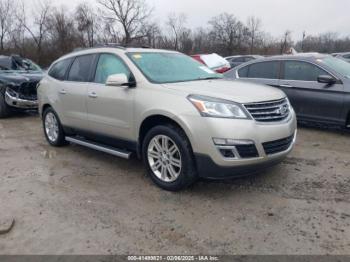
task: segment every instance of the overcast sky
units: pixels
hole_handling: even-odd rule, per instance
[[[188,26],[192,28],[202,26],[206,26],[207,22],[210,18],[223,12],[231,13],[240,19],[245,22],[248,16],[254,15],[262,19],[263,29],[276,37],[280,36],[288,29],[292,31],[294,40],[299,40],[302,36],[304,30],[309,34],[314,34],[332,31],[338,32],[343,36],[350,36],[350,0],[253,0],[145,0],[149,5],[154,7],[155,17],[164,22],[167,14],[171,12],[185,13],[188,18]],[[56,0],[55,4],[63,4],[67,6],[78,3],[84,0]],[[85,1],[96,5],[96,0],[85,0]],[[29,2],[34,0],[26,0]]]

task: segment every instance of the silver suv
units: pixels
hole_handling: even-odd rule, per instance
[[[160,187],[167,190],[181,190],[200,178],[220,179],[240,176],[256,172],[280,162],[292,150],[296,135],[296,116],[283,91],[270,87],[222,79],[222,75],[214,72],[193,59],[178,52],[140,48],[126,48],[113,46],[88,49],[74,52],[55,61],[38,87],[39,108],[47,141],[53,146],[61,146],[70,142],[128,159],[133,154],[143,160],[152,180]]]

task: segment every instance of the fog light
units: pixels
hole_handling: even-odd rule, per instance
[[[250,145],[255,143],[251,140],[243,140],[229,139],[217,138],[213,138],[213,141],[215,145],[220,146],[228,146],[245,145]]]

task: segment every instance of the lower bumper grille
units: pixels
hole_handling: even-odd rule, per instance
[[[292,136],[282,139],[269,142],[263,143],[263,147],[267,155],[270,155],[278,153],[283,152],[289,149],[294,139],[294,136]]]
[[[239,154],[241,158],[252,158],[259,157],[259,154],[255,145],[253,144],[249,145],[237,145],[236,147],[237,151]]]

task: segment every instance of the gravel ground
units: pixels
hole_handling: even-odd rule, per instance
[[[291,155],[280,165],[256,176],[238,180],[217,182],[201,181],[182,193],[165,192],[153,185],[147,176],[141,162],[135,160],[127,161],[75,145],[57,149],[48,146],[43,135],[40,120],[35,116],[29,115],[0,120],[0,217],[15,217],[16,223],[10,234],[0,235],[0,254],[7,254],[350,254],[350,134],[307,128],[299,128],[297,145]]]

